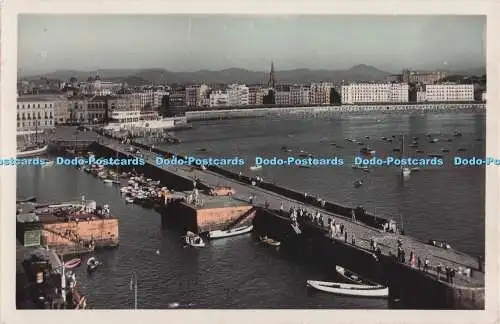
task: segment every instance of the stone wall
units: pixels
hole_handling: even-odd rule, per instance
[[[97,246],[104,242],[109,246],[114,246],[119,244],[119,219],[97,219],[99,220],[94,220],[74,222],[64,222],[49,224],[44,224],[43,234],[45,243],[49,245],[75,245],[77,238],[85,240],[89,240],[93,238]],[[64,234],[66,230],[70,230],[77,235],[73,239],[69,238],[65,238],[57,233]]]

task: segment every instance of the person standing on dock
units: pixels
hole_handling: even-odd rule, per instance
[[[346,244],[347,242],[347,237],[348,239],[347,231],[345,231],[344,234],[344,240]]]
[[[280,204],[280,211],[283,211],[284,208],[283,203],[282,201]]]
[[[419,257],[418,256],[417,261],[418,269],[421,270],[421,258]]]
[[[353,233],[351,241],[351,244],[354,245],[356,244],[356,238],[354,233]]]
[[[341,236],[344,232],[344,224],[340,224],[340,234]]]

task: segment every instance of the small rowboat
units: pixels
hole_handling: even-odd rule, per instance
[[[202,238],[198,235],[190,231],[188,231],[184,237],[184,241],[185,245],[195,247],[205,247],[205,244]]]
[[[88,259],[87,264],[87,268],[88,272],[92,272],[95,271],[100,264],[100,262],[94,257],[92,257]]]
[[[64,267],[67,269],[72,269],[78,267],[81,263],[81,259],[76,258],[71,260],[70,260],[64,263]]]
[[[271,238],[263,237],[259,237],[259,240],[264,243],[273,246],[280,246],[281,242],[278,241]]]
[[[245,234],[251,232],[253,229],[253,225],[249,225],[251,226],[246,226],[232,229],[223,231],[223,230],[210,231],[207,236],[211,239],[223,238]]]
[[[348,296],[369,297],[383,298],[387,298],[389,294],[389,290],[388,287],[368,285],[350,284],[308,280],[307,285],[315,289],[325,292]]]

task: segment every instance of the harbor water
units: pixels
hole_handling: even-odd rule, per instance
[[[352,160],[362,146],[345,142],[344,138],[356,138],[383,155],[398,145],[384,142],[379,139],[405,133],[409,139],[417,135],[425,153],[438,153],[445,147],[450,153],[442,153],[445,160],[451,159],[461,147],[467,149],[459,155],[468,156],[485,155],[485,114],[472,113],[408,115],[399,113],[392,115],[385,114],[326,116],[322,118],[304,119],[291,116],[274,119],[225,120],[195,123],[193,129],[174,134],[182,139],[182,144],[165,145],[169,150],[186,153],[202,148],[207,150],[195,154],[214,157],[244,157],[250,164],[234,169],[250,175],[249,167],[256,155],[269,157],[295,155],[301,150],[319,157],[344,157],[345,167],[314,167],[309,169],[292,167],[265,167],[256,173],[269,180],[345,205],[360,205],[381,215],[392,215],[396,220],[403,219],[405,232],[423,240],[434,239],[448,241],[454,248],[473,255],[484,255],[484,168],[443,166],[416,172],[403,181],[395,168],[377,168],[365,176],[365,184],[359,188],[353,188],[353,181],[363,176],[363,171],[351,169]],[[84,197],[110,204],[112,213],[120,218],[120,247],[116,249],[95,252],[104,265],[89,276],[83,267],[77,270],[78,283],[89,298],[89,307],[102,309],[133,308],[135,295],[129,286],[132,273],[136,271],[138,279],[138,308],[163,309],[174,303],[203,308],[389,308],[387,301],[345,297],[312,292],[305,287],[306,280],[336,280],[335,270],[321,268],[310,262],[255,242],[250,235],[213,241],[204,249],[183,248],[178,230],[161,229],[159,213],[138,206],[125,204],[117,187],[110,186],[86,173],[70,167],[51,167],[42,169],[18,168],[18,197],[37,196],[40,201],[66,200]],[[441,141],[432,144],[423,138],[428,133]],[[295,152],[282,152],[281,146],[286,146]],[[463,136],[453,137],[453,131],[459,131]],[[418,154],[408,149],[408,155]]]

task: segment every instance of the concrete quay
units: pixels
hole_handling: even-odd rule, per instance
[[[155,178],[179,190],[190,190],[195,177],[208,186],[229,186],[236,190],[234,197],[247,201],[250,195],[255,195],[255,201],[260,207],[255,219],[255,228],[258,233],[262,233],[283,241],[282,247],[286,249],[288,245],[292,251],[297,252],[304,249],[306,254],[315,256],[320,260],[342,265],[366,277],[379,280],[389,285],[392,294],[419,305],[428,302],[424,307],[430,307],[446,309],[484,309],[484,292],[485,276],[482,271],[476,271],[479,262],[474,258],[454,250],[448,250],[433,246],[408,236],[385,232],[375,226],[371,226],[347,217],[344,212],[336,213],[326,210],[329,203],[323,207],[310,201],[302,201],[296,197],[292,198],[258,186],[251,186],[246,178],[239,180],[231,179],[209,170],[201,170],[187,166],[155,166],[156,152],[145,150],[145,146],[141,145],[142,151],[149,167],[157,170],[157,175],[162,174],[162,178]],[[326,234],[325,226],[311,224],[307,222],[300,222],[303,234],[297,236],[293,231],[286,213],[279,211],[281,206],[286,212],[292,207],[302,207],[313,212],[319,210],[325,219],[335,219],[336,223],[343,223],[348,234],[347,242],[342,238],[329,238]],[[396,262],[394,257],[399,239],[408,257],[411,251],[423,261],[429,260],[431,267],[430,272],[424,272],[406,263]],[[435,268],[438,264],[454,268],[461,267],[473,269],[471,277],[456,274],[453,283],[444,282],[444,277],[437,281]],[[114,140],[104,139],[99,146],[125,155],[128,146]],[[382,250],[382,254],[376,258],[370,248],[370,239],[375,239]],[[356,244],[350,244],[353,232],[356,238]],[[267,209],[262,207],[265,200],[269,205]]]
[[[219,119],[262,117],[277,115],[289,114],[347,113],[358,113],[373,112],[377,111],[390,113],[395,112],[447,112],[473,110],[485,110],[486,103],[479,103],[473,102],[471,103],[436,103],[414,104],[381,104],[359,105],[320,106],[292,107],[274,107],[243,109],[226,109],[187,111],[184,113],[188,122],[193,121]]]

